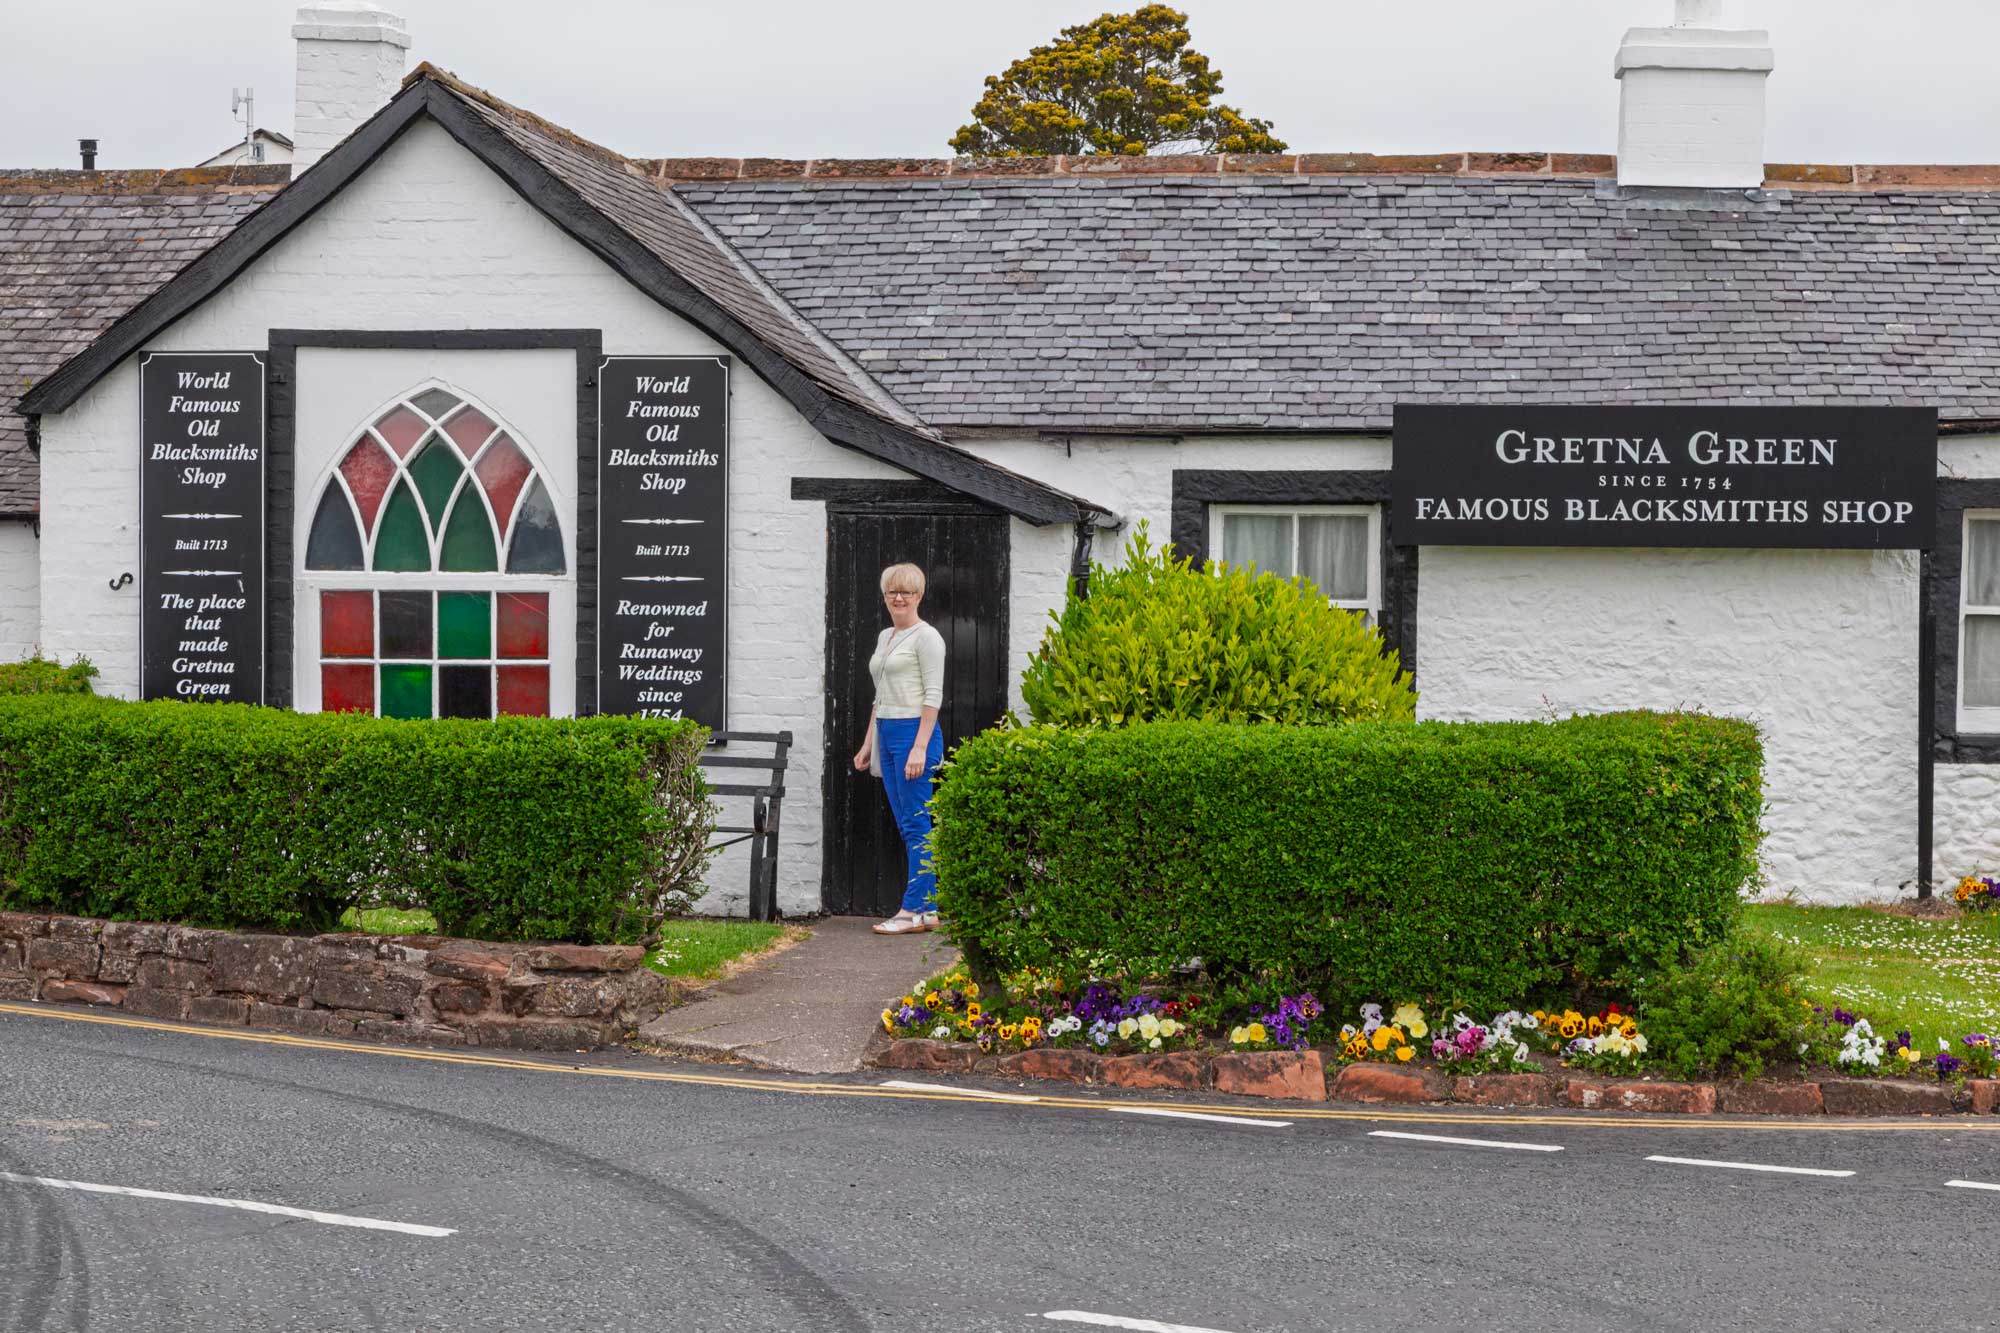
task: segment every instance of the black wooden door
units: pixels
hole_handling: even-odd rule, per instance
[[[940,631],[946,643],[946,686],[939,720],[947,753],[963,738],[992,726],[1007,709],[1009,534],[1006,516],[969,505],[939,503],[922,510],[828,506],[827,729],[825,768],[823,902],[831,913],[889,916],[900,907],[907,876],[905,853],[880,780],[851,766],[867,726],[873,690],[867,664],[879,633],[890,623],[878,588],[881,570],[907,561],[924,569],[927,585],[920,616]]]

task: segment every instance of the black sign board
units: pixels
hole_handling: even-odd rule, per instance
[[[1936,412],[1930,409],[1862,407],[1397,406],[1394,419],[1392,535],[1398,545],[1444,545],[1837,548],[1928,548],[1935,528]]]
[[[142,457],[140,472],[141,697],[224,702],[264,702],[265,537],[265,377],[262,356],[245,352],[145,353],[140,362]]]
[[[716,731],[726,727],[728,479],[728,360],[720,357],[609,357],[599,375],[598,705],[601,712],[692,719]]]

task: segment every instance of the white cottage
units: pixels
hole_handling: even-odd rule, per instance
[[[1414,671],[1426,718],[1514,718],[1631,707],[1697,707],[1758,721],[1769,751],[1767,889],[1821,901],[1882,900],[1912,891],[1929,838],[1939,878],[2000,864],[1992,763],[2000,754],[2000,218],[1994,169],[1763,165],[1764,38],[1684,23],[1627,37],[1624,160],[1557,154],[910,161],[625,158],[424,65],[402,78],[407,36],[382,12],[351,2],[301,10],[295,162],[157,173],[37,172],[0,176],[0,364],[26,393],[0,425],[0,655],[90,656],[106,690],[445,716],[693,705],[729,731],[793,732],[777,902],[785,913],[880,911],[900,896],[901,852],[878,792],[846,766],[864,714],[879,568],[907,558],[926,566],[954,665],[945,732],[956,738],[1019,706],[1017,676],[1073,577],[1142,522],[1186,551],[1302,573],[1376,623]],[[1920,405],[1939,410],[1935,550],[1411,545],[1390,519],[1397,404]],[[721,867],[710,906],[743,910],[743,871]],[[1934,664],[1920,642],[1922,597],[1935,609]],[[1706,118],[1660,113],[1707,100]]]

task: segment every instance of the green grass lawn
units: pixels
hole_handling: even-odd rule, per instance
[[[796,928],[777,924],[725,919],[689,918],[665,923],[661,945],[648,959],[648,965],[664,975],[690,980],[707,980],[719,975],[731,961],[771,949]],[[383,908],[357,912],[351,909],[342,917],[342,928],[382,934],[434,934],[437,923],[429,913]]]
[[[1813,958],[1808,991],[1817,1004],[1838,1006],[1868,1018],[1879,1033],[1890,1034],[1907,1027],[1918,1049],[1935,1052],[1940,1036],[1956,1046],[1966,1032],[2000,1033],[2000,912],[1917,918],[1869,908],[1820,908],[1764,903],[1747,908],[1744,927],[1798,944]]]

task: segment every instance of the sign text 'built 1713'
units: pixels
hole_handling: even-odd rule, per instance
[[[599,392],[598,703],[604,713],[692,719],[716,731],[726,728],[728,437],[728,361],[719,357],[610,357],[601,367]]]
[[[142,697],[258,704],[264,699],[265,539],[265,374],[261,356],[245,352],[152,353],[140,363],[141,431],[140,506],[141,690]]]
[[[1397,406],[1394,421],[1392,538],[1399,545],[1837,548],[1928,548],[1935,526],[1936,412],[1930,409],[1862,407]]]

